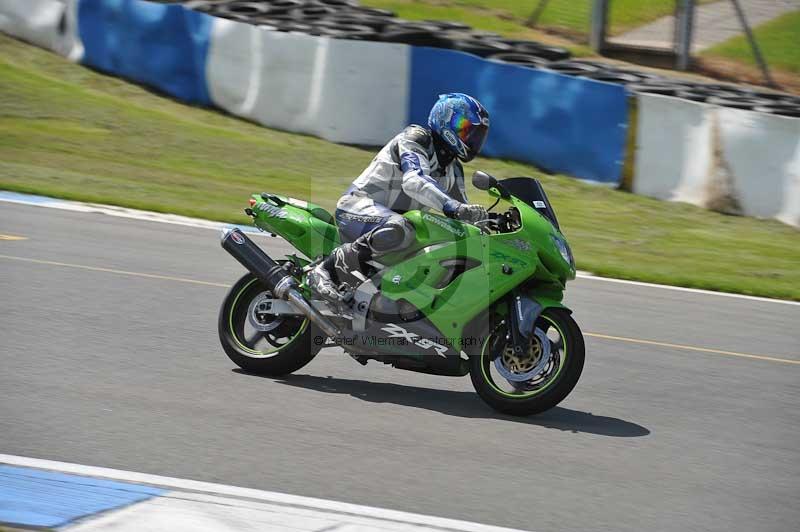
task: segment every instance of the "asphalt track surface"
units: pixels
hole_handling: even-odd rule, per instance
[[[567,301],[587,336],[587,364],[577,388],[558,408],[537,417],[521,419],[496,415],[472,392],[470,381],[398,371],[374,362],[363,368],[336,349],[326,350],[293,377],[275,380],[240,373],[221,351],[216,334],[217,311],[227,288],[243,271],[218,245],[218,235],[211,230],[0,203],[0,234],[27,238],[0,242],[0,452],[249,487],[539,531],[594,530],[786,531],[796,529],[800,516],[800,306],[584,279],[569,285]],[[275,256],[290,249],[282,240],[260,239]]]

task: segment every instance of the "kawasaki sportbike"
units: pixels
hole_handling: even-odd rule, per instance
[[[506,414],[527,415],[548,410],[564,399],[576,385],[584,365],[584,344],[581,331],[561,302],[566,282],[575,278],[574,260],[548,199],[538,180],[522,177],[500,180],[476,171],[472,184],[496,198],[487,220],[472,225],[427,212],[411,211],[404,215],[416,228],[416,242],[402,253],[388,254],[370,263],[371,271],[352,289],[346,304],[318,300],[304,282],[308,272],[340,243],[334,218],[318,205],[274,194],[253,195],[246,211],[261,230],[282,236],[300,252],[275,262],[238,228],[224,230],[222,247],[250,271],[233,286],[223,303],[219,318],[219,336],[226,354],[244,370],[273,377],[289,374],[308,364],[323,347],[338,346],[362,364],[374,359],[400,369],[450,376],[470,376],[476,391],[489,405]],[[505,212],[491,212],[501,202]]]

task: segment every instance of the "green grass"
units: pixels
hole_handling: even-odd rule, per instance
[[[587,56],[593,53],[589,47],[584,45],[558,38],[538,30],[527,27],[523,24],[527,15],[520,18],[516,17],[506,10],[487,2],[483,2],[487,7],[472,5],[468,2],[453,2],[430,0],[419,1],[415,0],[364,0],[361,4],[393,10],[399,17],[410,20],[448,20],[462,22],[478,29],[494,32],[509,38],[533,40],[566,47],[576,56]]]
[[[330,208],[351,180],[369,163],[375,152],[333,144],[313,138],[269,130],[210,110],[188,107],[135,86],[70,63],[53,54],[0,35],[0,188],[236,222],[247,221],[241,210],[251,192],[274,191],[318,202]],[[602,275],[800,300],[800,232],[779,222],[724,216],[683,204],[662,202],[580,182],[570,178],[544,176],[543,181],[573,247],[579,267]],[[502,177],[537,174],[533,168],[521,164],[483,159],[469,165],[468,171],[480,168]],[[473,199],[485,199],[481,192],[471,191]]]
[[[444,19],[460,21],[479,28],[517,37],[526,31],[524,24],[535,10],[540,0],[363,0],[362,4],[394,10],[401,17],[411,19]],[[548,0],[535,27],[553,29],[588,40],[593,0]],[[617,34],[673,13],[675,8],[675,0],[612,0],[609,18],[611,34]]]
[[[756,27],[754,31],[755,37],[761,51],[769,66],[796,74],[800,74],[800,11],[795,11],[784,15]],[[703,52],[705,56],[718,56],[741,61],[755,66],[756,61],[748,41],[744,34],[730,39]]]

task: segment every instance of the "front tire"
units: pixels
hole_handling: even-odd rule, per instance
[[[529,351],[524,359],[515,356],[509,348],[506,338],[508,334],[506,320],[487,328],[481,336],[484,340],[477,351],[470,356],[470,375],[475,390],[486,403],[499,412],[521,416],[537,414],[552,408],[562,401],[575,387],[582,372],[585,356],[585,348],[582,334],[578,326],[566,310],[557,308],[546,309],[537,320]]]
[[[281,317],[262,312],[257,307],[260,299],[271,299],[271,293],[261,280],[248,272],[230,290],[224,300],[219,314],[218,327],[220,341],[225,352],[230,359],[241,368],[249,372],[261,375],[275,377],[283,376],[298,370],[310,362],[320,350],[324,334],[306,318],[301,316]]]

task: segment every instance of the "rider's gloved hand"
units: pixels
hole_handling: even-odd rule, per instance
[[[451,200],[444,205],[443,211],[445,215],[451,218],[470,223],[473,223],[484,220],[488,218],[488,212],[482,205],[461,203],[454,200]]]

